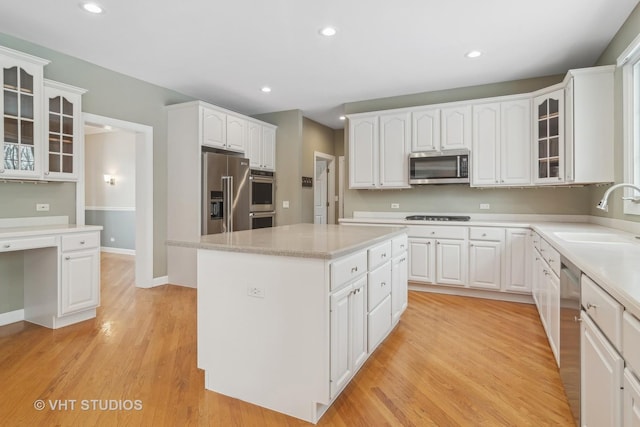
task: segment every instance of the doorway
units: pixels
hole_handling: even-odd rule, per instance
[[[153,127],[92,114],[84,113],[84,125],[107,129],[115,129],[132,134],[132,138],[135,142],[135,272],[135,283],[137,287],[146,288],[166,283],[162,277],[154,281],[153,274]],[[80,179],[76,188],[77,210],[76,215],[78,224],[85,224],[85,179]],[[86,176],[84,165],[80,172],[81,176]],[[82,156],[86,155],[83,147],[82,147]],[[114,179],[117,183],[117,175]],[[103,173],[108,174],[109,170]]]
[[[314,152],[314,224],[335,224],[335,156],[319,152]]]

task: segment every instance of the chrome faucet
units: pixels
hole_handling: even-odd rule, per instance
[[[601,201],[597,204],[597,208],[608,212],[608,199],[611,193],[616,189],[622,187],[630,187],[640,193],[640,187],[633,184],[627,183],[621,183],[612,186],[605,192]],[[635,203],[640,203],[640,197],[623,197],[622,200],[629,200]]]

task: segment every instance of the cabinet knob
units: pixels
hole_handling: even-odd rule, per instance
[[[594,304],[588,303],[587,304],[587,309],[589,309],[594,308],[594,309],[598,308],[598,306]]]
[[[386,286],[386,282],[381,282],[381,287],[382,287]]]
[[[554,262],[555,260],[551,258],[549,258],[548,261],[550,264]]]
[[[431,233],[429,234],[434,235],[435,233],[435,231],[431,231]]]
[[[562,180],[562,178],[560,177],[558,177],[558,180]]]
[[[45,170],[44,175],[49,175],[50,173],[50,171],[46,171]]]
[[[387,256],[387,254],[386,253],[382,253],[381,256],[381,258],[386,258]]]
[[[505,182],[503,178],[501,181],[503,184]]]
[[[65,259],[66,260],[70,260],[70,256],[66,256]]]
[[[482,237],[486,237],[487,236],[485,232],[484,234],[483,232]]]
[[[400,262],[402,262],[406,261],[406,258],[404,257],[400,259]]]
[[[351,273],[357,272],[358,270],[357,266],[353,267],[352,266]]]
[[[399,246],[401,247],[399,248],[404,249],[405,247],[405,245],[403,244]]]
[[[495,183],[498,183],[500,181],[496,180],[495,179]]]
[[[9,248],[12,246],[9,244],[4,244],[3,247],[4,248],[8,249]]]
[[[579,323],[577,322],[582,322],[582,319],[578,316],[574,316],[574,322]]]
[[[79,244],[84,245],[85,244],[85,240],[83,240],[79,242],[81,243]]]

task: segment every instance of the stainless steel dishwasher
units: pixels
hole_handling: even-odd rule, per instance
[[[581,330],[580,326],[581,294],[580,280],[581,272],[577,267],[562,256],[561,261],[560,284],[560,355],[559,368],[566,395],[568,399],[576,425],[580,425],[580,371],[581,365],[580,342]]]

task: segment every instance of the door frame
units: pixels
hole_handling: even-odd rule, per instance
[[[327,224],[336,224],[335,205],[335,156],[317,151],[314,151],[314,170],[313,174],[314,180],[317,175],[316,161],[326,161],[328,170],[327,177],[327,186],[328,190],[327,199],[328,203],[327,214]],[[314,201],[313,205],[315,210],[316,199],[315,201],[315,190],[314,193]]]
[[[120,120],[89,113],[83,113],[83,124],[89,124],[103,126],[108,126],[135,133],[136,170],[135,193],[136,203],[135,226],[136,230],[135,243],[135,286],[143,288],[147,288],[166,283],[161,277],[157,282],[153,276],[153,140],[153,130],[151,126]],[[80,153],[82,159],[79,177],[76,187],[76,216],[78,225],[85,225],[84,137],[83,136]]]

